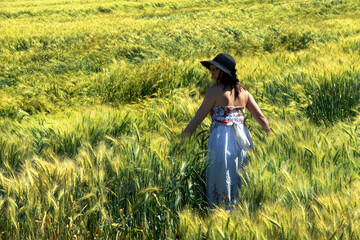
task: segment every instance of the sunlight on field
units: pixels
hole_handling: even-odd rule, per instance
[[[0,239],[267,239],[360,239],[360,178],[360,68],[360,4],[358,0],[223,0],[182,0],[150,0],[91,1],[76,0],[12,1],[2,0],[0,7]],[[236,60],[239,79],[253,95],[270,122],[272,134],[266,137],[251,115],[246,120],[253,137],[255,150],[242,178],[244,183],[239,196],[240,202],[229,215],[221,208],[210,212],[204,198],[204,177],[208,132],[211,119],[205,119],[192,138],[181,144],[179,135],[195,113],[207,88],[212,84],[208,72],[198,63],[221,52],[232,54]]]

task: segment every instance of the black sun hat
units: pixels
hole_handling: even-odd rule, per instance
[[[219,53],[214,59],[210,61],[201,61],[201,64],[205,67],[210,70],[210,66],[213,65],[232,77],[236,77],[235,73],[236,71],[235,66],[236,68],[236,63],[234,59],[231,55],[223,53]]]

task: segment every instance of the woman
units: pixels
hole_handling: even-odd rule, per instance
[[[230,55],[222,53],[215,57],[212,61],[202,61],[201,64],[210,70],[212,79],[216,81],[214,85],[209,88],[206,93],[203,101],[195,116],[182,133],[182,139],[191,135],[209,112],[212,117],[212,121],[210,129],[208,148],[208,157],[207,162],[209,165],[206,171],[206,186],[208,203],[211,208],[216,205],[223,204],[227,206],[236,204],[238,195],[238,190],[241,186],[240,177],[238,173],[246,163],[247,159],[247,150],[252,150],[252,139],[249,131],[244,122],[246,107],[266,133],[270,133],[269,123],[252,96],[243,85],[239,84],[236,74],[235,61]]]

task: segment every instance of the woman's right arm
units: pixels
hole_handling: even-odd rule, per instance
[[[204,119],[211,110],[214,105],[216,92],[213,87],[210,87],[207,91],[205,95],[204,99],[201,105],[196,113],[194,117],[184,130],[181,135],[181,138],[184,139],[189,136],[194,132],[197,127]]]
[[[248,94],[248,100],[246,106],[246,107],[256,120],[260,125],[264,131],[268,134],[270,133],[270,129],[268,120],[267,119],[262,112],[260,108],[253,97],[249,92]]]

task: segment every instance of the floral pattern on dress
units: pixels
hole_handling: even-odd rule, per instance
[[[212,122],[210,128],[210,132],[211,132],[216,128],[222,126],[226,126],[231,125],[235,122],[243,123],[244,125],[245,117],[245,109],[244,107],[236,106],[215,106],[217,107],[213,107],[211,115],[212,117]]]
[[[216,184],[214,184],[214,190],[212,192],[212,202],[217,203],[217,204],[224,203],[226,205],[228,205],[230,202],[230,200],[226,192],[223,192],[221,195],[218,191]]]

